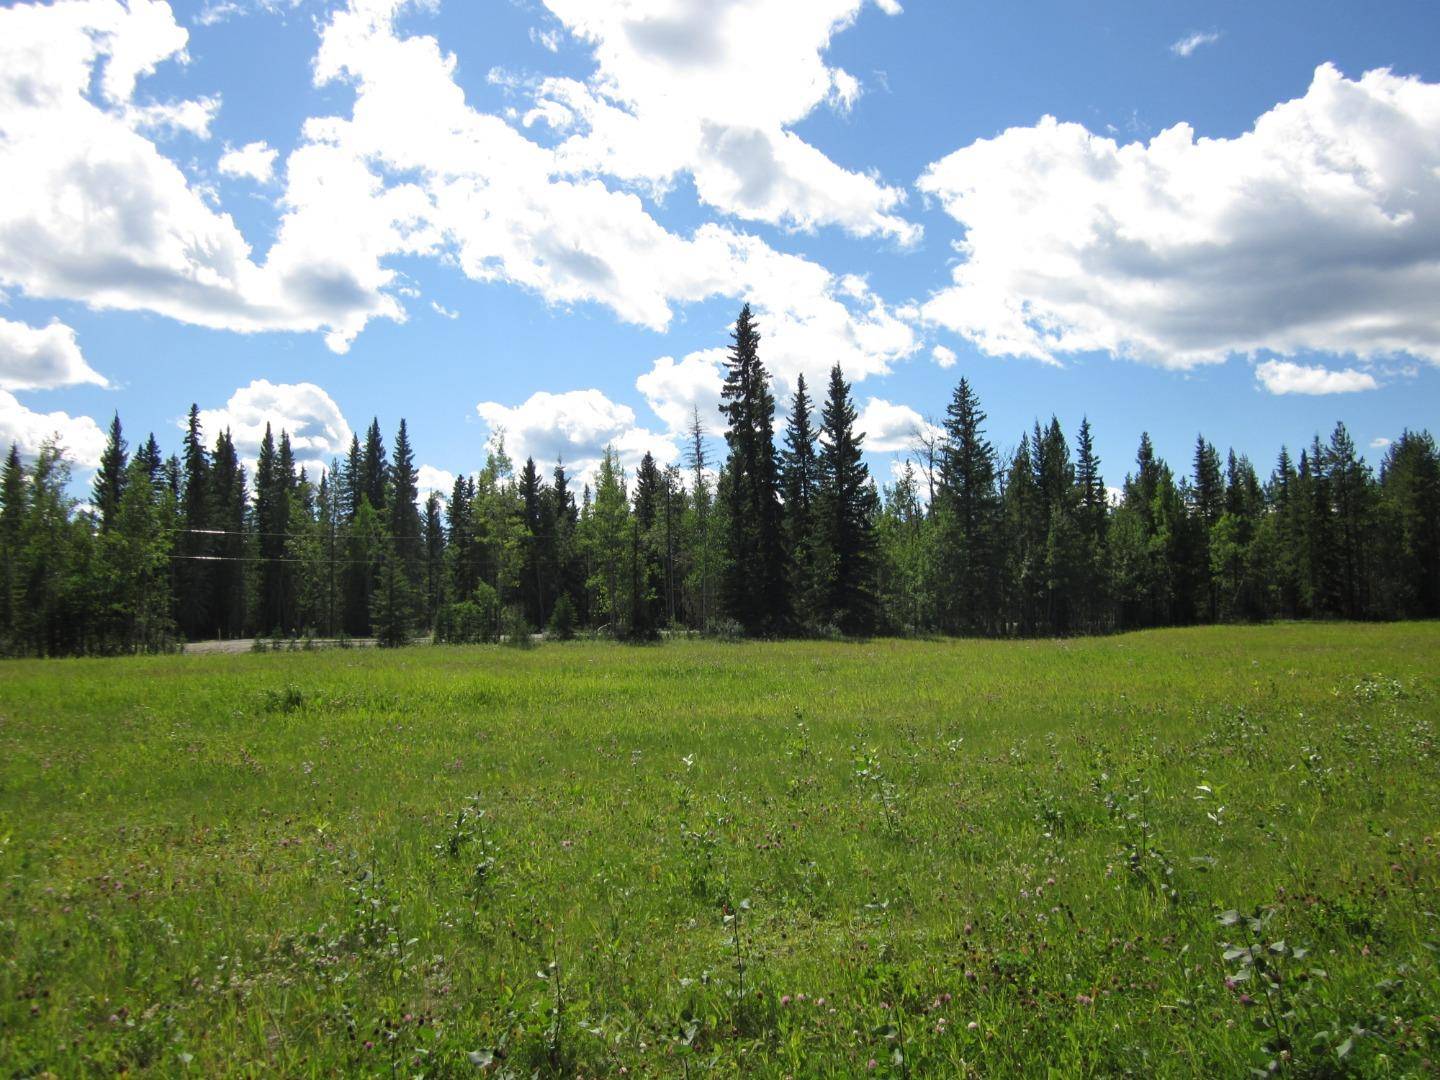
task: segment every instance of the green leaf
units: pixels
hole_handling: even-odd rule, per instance
[[[1353,1050],[1354,1041],[1353,1037],[1348,1037],[1336,1049],[1336,1054],[1338,1058],[1343,1059]]]
[[[487,1068],[491,1066],[495,1063],[495,1051],[488,1049],[479,1050],[468,1052],[467,1057],[471,1064],[479,1068]]]

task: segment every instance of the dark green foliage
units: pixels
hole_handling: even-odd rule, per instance
[[[728,454],[720,485],[720,496],[727,512],[726,548],[722,595],[726,611],[750,634],[778,634],[788,623],[790,614],[777,458],[774,440],[774,402],[767,373],[759,357],[759,336],[748,304],[743,307],[733,332],[722,396],[721,411],[727,421],[726,440]]]
[[[838,627],[845,634],[868,634],[875,628],[877,609],[875,586],[875,518],[879,511],[878,498],[862,456],[864,434],[854,430],[857,413],[838,364],[832,368],[826,402],[822,411],[815,497],[815,544],[817,591],[821,605],[821,622]]]
[[[617,446],[605,447],[593,480],[577,497],[561,462],[548,482],[532,458],[516,474],[498,431],[479,470],[420,502],[412,435],[402,419],[388,459],[377,418],[329,470],[297,463],[288,432],[265,429],[252,486],[229,431],[217,432],[207,450],[198,409],[192,404],[178,455],[166,457],[152,434],[129,454],[117,414],[89,492],[94,511],[77,509],[62,448],[49,444],[28,463],[13,445],[0,471],[0,653],[37,655],[160,651],[185,638],[369,638],[400,645],[434,631],[438,641],[517,639],[513,621],[563,637],[579,629],[635,641],[683,630],[751,636],[913,634],[1060,636],[1212,621],[1440,616],[1440,455],[1429,433],[1402,432],[1373,473],[1342,423],[1294,457],[1283,448],[1267,479],[1243,456],[1197,437],[1189,474],[1179,479],[1145,434],[1114,506],[1085,420],[1071,448],[1057,418],[1035,423],[1003,462],[986,436],[984,411],[968,379],[959,380],[940,426],[917,431],[915,456],[881,492],[869,475],[850,387],[836,365],[818,418],[804,376],[797,377],[781,453],[775,448],[773,396],[748,305],[734,327],[722,394],[726,454],[717,479],[699,410],[687,432],[683,472],[645,453],[629,476]]]
[[[967,380],[962,377],[947,408],[940,453],[934,507],[943,595],[939,600],[941,627],[953,633],[985,633],[998,626],[1000,591],[1000,502],[996,486],[997,470],[994,450],[984,436],[985,415]]]
[[[125,487],[128,461],[127,446],[123,438],[121,422],[117,412],[113,417],[108,436],[106,448],[102,454],[100,464],[92,483],[92,502],[99,517],[101,531],[107,531],[114,522]]]

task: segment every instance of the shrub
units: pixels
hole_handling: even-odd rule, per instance
[[[562,594],[555,604],[547,629],[548,636],[564,641],[574,639],[576,618],[574,607],[568,595]]]
[[[468,644],[492,642],[496,639],[499,604],[495,591],[488,584],[480,583],[470,599],[442,606],[436,616],[435,639],[436,643],[457,644]]]

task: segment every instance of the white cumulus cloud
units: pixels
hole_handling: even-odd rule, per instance
[[[258,183],[265,184],[272,180],[275,161],[279,151],[270,147],[264,140],[249,142],[242,147],[228,149],[220,158],[218,164],[219,171],[225,175],[240,178],[248,178]]]
[[[590,484],[605,446],[614,446],[622,463],[631,474],[646,452],[652,453],[659,465],[665,466],[679,457],[675,442],[638,425],[632,408],[613,401],[596,388],[555,393],[539,391],[517,406],[506,406],[497,402],[481,402],[475,409],[493,433],[503,431],[506,449],[518,468],[528,456],[534,458],[539,468],[546,469],[558,460],[563,460],[570,475]]]
[[[958,359],[957,354],[947,346],[937,344],[932,350],[932,358],[941,369],[948,369],[954,367]]]
[[[292,450],[298,465],[304,466],[312,479],[317,479],[321,471],[329,468],[332,458],[340,458],[348,451],[353,433],[339,407],[324,389],[312,383],[278,384],[260,378],[235,391],[222,407],[200,410],[199,418],[206,443],[211,447],[220,431],[229,430],[239,456],[251,462],[258,454],[268,424],[277,443],[283,430],[289,434]],[[178,423],[182,429],[187,421],[182,418]]]
[[[668,355],[657,358],[650,370],[638,377],[635,384],[651,409],[665,424],[670,433],[683,433],[690,427],[697,409],[702,424],[707,431],[717,431],[722,421],[719,410],[726,352],[722,347],[691,353],[678,362]]]
[[[931,165],[918,182],[965,229],[951,286],[934,294],[922,308],[926,319],[964,335],[987,353],[1021,355],[1055,363],[1063,354],[1098,350],[1180,370],[1266,349],[1290,357],[1305,351],[1379,358],[1403,352],[1440,363],[1440,129],[1440,86],[1378,70],[1353,80],[1324,64],[1304,96],[1275,106],[1238,138],[1198,138],[1187,124],[1176,125],[1145,143],[1122,144],[1052,118],[974,143]]]
[[[1261,363],[1256,368],[1257,379],[1265,389],[1274,394],[1322,395],[1357,392],[1377,389],[1378,383],[1371,374],[1353,369],[1333,370],[1320,366],[1304,365],[1288,361],[1271,360]]]
[[[47,440],[55,439],[71,461],[85,468],[97,467],[108,439],[97,423],[89,416],[73,416],[61,411],[42,413],[30,410],[6,390],[0,390],[0,445],[5,453],[13,443],[25,459],[33,459]]]
[[[908,449],[922,433],[935,433],[936,429],[912,408],[871,396],[857,415],[855,430],[865,434],[863,448],[870,452],[890,452]]]
[[[0,318],[0,390],[33,390],[80,384],[108,385],[107,380],[91,368],[83,356],[74,329],[56,320],[41,328]]]
[[[417,470],[418,477],[417,482],[419,501],[422,505],[432,491],[447,499],[455,485],[456,477],[454,473],[422,463]]]
[[[823,59],[832,37],[854,23],[865,0],[821,0],[779,5],[763,0],[545,0],[546,5],[574,36],[592,46],[597,68],[590,80],[552,79],[543,82],[539,98],[559,104],[585,128],[561,146],[560,161],[576,173],[602,172],[664,190],[682,173],[689,173],[703,202],[740,218],[808,230],[834,224],[858,236],[883,236],[908,244],[920,239],[920,228],[898,215],[904,190],[886,185],[869,173],[844,168],[788,129],[825,102],[847,111],[861,94],[858,79]],[[899,5],[888,1],[878,5],[889,14],[899,14]]]

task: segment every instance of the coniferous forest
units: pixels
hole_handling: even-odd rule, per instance
[[[544,629],[557,638],[590,631],[641,641],[675,629],[750,636],[909,634],[1051,636],[1266,618],[1407,619],[1440,615],[1440,453],[1430,433],[1399,432],[1375,473],[1360,456],[1344,425],[1261,466],[1197,437],[1192,460],[1174,466],[1157,457],[1144,433],[1118,499],[1107,492],[1088,421],[1069,437],[1054,418],[1021,435],[1012,453],[998,453],[975,389],[962,377],[946,407],[942,433],[917,439],[912,464],[890,485],[869,475],[850,386],[837,366],[822,389],[798,380],[783,432],[748,305],[733,331],[719,417],[694,416],[683,465],[661,468],[648,453],[631,477],[607,448],[593,487],[576,488],[563,463],[514,465],[497,438],[478,472],[420,503],[411,435],[402,419],[388,447],[378,420],[318,479],[297,466],[287,433],[267,431],[251,478],[227,432],[203,432],[194,405],[178,454],[165,455],[153,434],[131,446],[117,415],[86,506],[68,495],[71,475],[61,447],[48,446],[28,465],[11,446],[0,481],[0,650],[11,655],[55,656],[167,650],[186,640],[252,636],[362,638],[396,646],[432,633],[438,642],[490,641]],[[711,460],[710,432],[724,435],[724,457]]]

